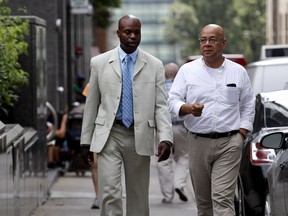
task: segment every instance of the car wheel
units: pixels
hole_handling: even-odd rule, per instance
[[[272,216],[271,209],[271,201],[269,191],[266,196],[265,207],[265,216]]]
[[[235,196],[235,208],[236,216],[245,216],[245,206],[244,202],[245,202],[244,194],[242,184],[241,178],[239,176],[238,178],[236,187]]]

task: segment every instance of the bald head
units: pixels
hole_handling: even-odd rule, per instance
[[[224,50],[227,44],[227,40],[224,36],[224,31],[222,27],[216,24],[209,24],[202,28],[199,39],[200,45],[200,52],[202,55],[206,65],[213,68],[217,68],[221,66],[224,60],[223,53]]]
[[[179,69],[178,65],[174,63],[169,63],[165,65],[165,78],[168,80],[173,80],[175,77]]]
[[[132,15],[126,15],[122,17],[121,17],[118,23],[118,27],[117,34],[120,41],[120,46],[123,51],[128,54],[132,53],[136,50],[140,43],[141,39],[141,24],[140,20],[136,17]]]
[[[124,24],[125,27],[125,22],[126,24],[127,20],[134,21],[138,22],[140,25],[141,27],[141,23],[139,19],[140,18],[135,17],[137,16],[131,15],[125,15],[119,19],[118,24],[118,29],[122,28]]]
[[[224,38],[224,29],[220,26],[216,24],[209,24],[204,27],[202,29],[200,33],[200,37],[204,32],[213,32],[215,33],[220,37]]]

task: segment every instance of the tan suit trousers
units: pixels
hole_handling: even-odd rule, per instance
[[[148,198],[149,190],[150,166],[150,156],[142,156],[137,154],[135,150],[135,140],[133,127],[128,129],[124,126],[114,124],[109,137],[103,149],[100,153],[97,153],[98,159],[98,169],[100,201],[100,216],[123,216],[121,177],[122,165],[124,169],[125,175],[126,199],[126,216],[149,216],[149,196]]]

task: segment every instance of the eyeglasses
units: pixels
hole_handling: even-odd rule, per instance
[[[206,38],[202,37],[204,38],[199,38],[200,45],[201,44],[206,44],[208,40],[209,45],[210,44],[215,44],[224,39],[221,39],[213,37],[209,38]]]

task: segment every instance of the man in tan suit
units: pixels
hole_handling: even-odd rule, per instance
[[[138,48],[141,40],[141,22],[136,16],[126,15],[119,20],[117,34],[121,44],[116,48],[91,59],[91,74],[89,82],[89,91],[87,96],[83,120],[81,139],[82,154],[90,164],[93,159],[90,152],[96,152],[98,157],[98,172],[101,216],[123,216],[121,193],[121,167],[123,163],[125,175],[127,216],[149,216],[149,200],[150,156],[155,153],[154,144],[155,134],[159,141],[157,153],[159,162],[165,160],[169,157],[173,139],[172,127],[165,94],[164,85],[165,80],[163,64],[160,60]],[[129,64],[128,69],[131,73],[130,86],[132,97],[132,121],[127,125],[126,108],[128,97],[124,92],[127,85],[124,79],[125,64]],[[131,60],[126,60],[128,54]]]

